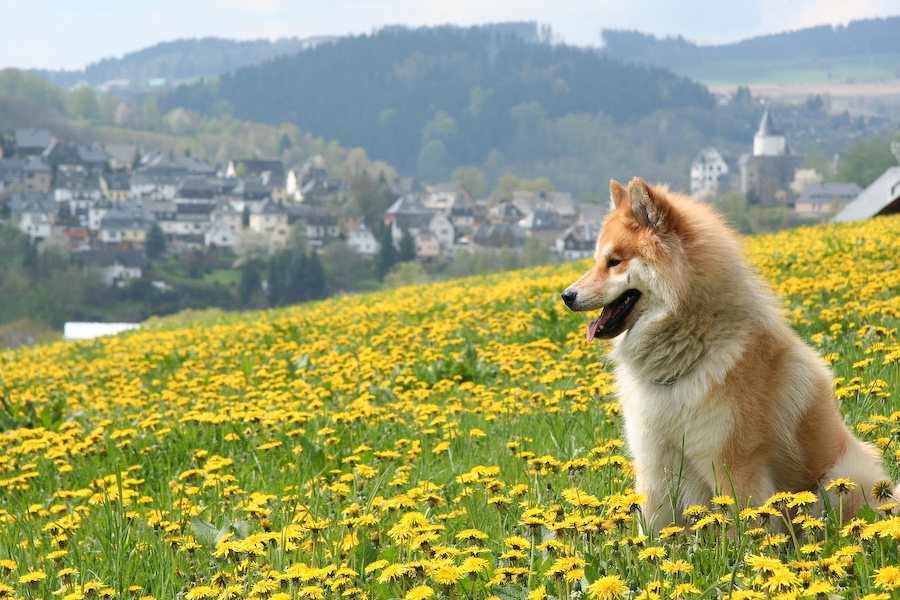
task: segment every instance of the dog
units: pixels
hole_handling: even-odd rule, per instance
[[[761,505],[777,492],[818,492],[817,513],[823,512],[822,493],[845,515],[855,516],[862,505],[879,506],[872,494],[873,485],[887,479],[878,448],[857,439],[843,422],[832,392],[832,375],[818,354],[792,330],[776,298],[743,258],[740,237],[710,207],[635,177],[626,188],[614,180],[610,185],[612,205],[598,235],[593,267],[561,294],[571,311],[603,311],[587,328],[587,339],[613,339],[612,358],[624,420],[626,444],[632,453],[637,492],[643,495],[642,511],[646,524],[655,531],[672,523],[685,524],[683,510],[692,505],[708,505],[716,494],[731,495],[741,508]],[[823,492],[830,482],[845,478],[858,485],[851,490]]]

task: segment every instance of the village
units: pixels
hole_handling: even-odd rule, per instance
[[[95,146],[74,145],[55,138],[46,130],[15,130],[15,155],[0,159],[0,193],[7,197],[8,215],[36,246],[50,239],[63,240],[70,250],[80,254],[85,266],[100,268],[105,282],[113,286],[143,275],[149,244],[162,243],[168,253],[176,255],[199,250],[240,255],[243,247],[262,248],[270,255],[287,246],[292,230],[297,230],[311,249],[322,249],[334,240],[342,240],[362,258],[373,259],[381,251],[374,227],[358,216],[343,214],[349,182],[329,177],[326,169],[313,162],[287,171],[277,159],[235,159],[213,166],[200,159],[163,152],[141,152],[137,145],[124,143]],[[396,201],[384,212],[383,221],[397,246],[406,231],[415,240],[415,259],[425,263],[450,259],[458,249],[520,249],[530,238],[553,249],[565,261],[591,255],[594,237],[605,208],[599,205],[584,205],[577,211],[571,195],[563,192],[540,193],[514,192],[512,200],[488,207],[485,199],[473,199],[462,185],[444,182],[426,189],[411,179],[395,179],[388,182]]]
[[[549,248],[561,261],[577,260],[593,255],[595,235],[606,211],[606,204],[576,203],[569,192],[514,192],[509,200],[491,203],[485,198],[473,198],[462,184],[447,182],[425,187],[411,178],[395,178],[387,182],[395,200],[381,217],[381,223],[367,223],[361,215],[347,213],[348,180],[331,177],[319,160],[289,169],[278,159],[236,158],[213,165],[199,158],[163,152],[144,152],[135,144],[76,145],[53,137],[48,130],[15,130],[13,155],[0,158],[0,196],[7,199],[5,212],[35,247],[53,238],[79,256],[85,269],[97,269],[108,286],[144,277],[149,254],[167,253],[176,256],[199,251],[235,257],[235,267],[248,252],[272,256],[299,235],[311,250],[320,252],[332,242],[342,241],[363,260],[375,259],[385,238],[398,247],[406,234],[413,239],[415,261],[429,265],[449,260],[461,250],[520,251],[528,240]],[[748,151],[727,162],[714,146],[702,149],[690,165],[690,194],[707,202],[730,190],[739,191],[752,205],[789,207],[796,218],[811,222],[871,217],[900,198],[897,169],[892,169],[865,191],[854,183],[826,183],[803,164],[766,108]],[[854,217],[859,197],[872,213]],[[389,237],[378,239],[377,230],[390,229]]]

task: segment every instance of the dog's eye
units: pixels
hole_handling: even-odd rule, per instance
[[[610,257],[608,260],[607,264],[607,268],[612,268],[620,264],[621,260]]]

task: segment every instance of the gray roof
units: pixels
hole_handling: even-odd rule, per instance
[[[399,198],[386,210],[386,214],[426,214],[430,212],[416,195],[412,194],[407,194]]]
[[[835,198],[845,202],[851,201],[858,197],[862,190],[856,183],[819,183],[808,187],[801,192],[795,203],[816,201],[821,202],[829,202]]]
[[[38,149],[42,150],[50,145],[52,140],[50,132],[46,130],[32,129],[18,129],[14,131],[15,143],[18,148]]]
[[[24,193],[20,194],[13,194],[10,200],[10,206],[12,214],[20,214],[27,209],[32,211],[37,210],[41,212],[55,212],[56,208],[55,200],[53,196],[49,194],[35,193]]]
[[[146,257],[144,252],[139,250],[87,250],[80,253],[84,266],[92,266],[107,267],[117,263],[130,268],[143,268],[146,263]]]
[[[763,136],[782,136],[785,134],[773,122],[768,106],[766,106],[756,135]]]
[[[856,199],[843,209],[833,218],[833,222],[842,222],[862,220],[878,215],[896,211],[896,207],[892,206],[900,197],[900,166],[890,168],[858,195]]]

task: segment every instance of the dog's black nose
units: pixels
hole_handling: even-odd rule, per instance
[[[570,289],[566,289],[561,295],[563,300],[570,309],[575,300],[577,296],[577,291]]]

